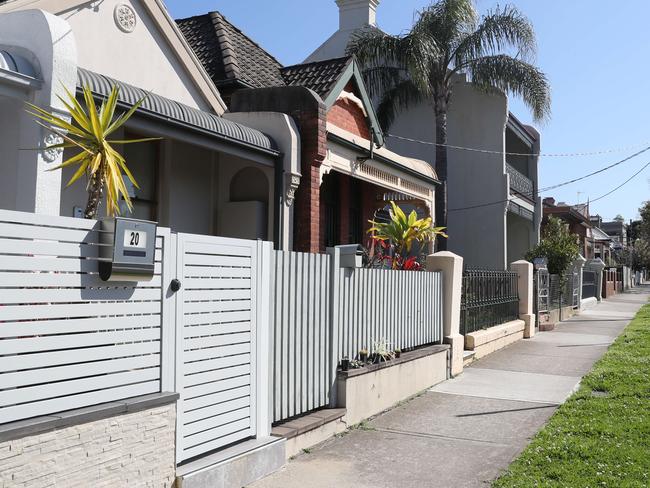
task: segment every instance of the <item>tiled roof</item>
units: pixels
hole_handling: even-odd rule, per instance
[[[287,85],[295,85],[304,86],[311,89],[325,99],[351,61],[351,57],[346,56],[339,58],[285,67],[281,71],[284,79]]]
[[[304,86],[313,90],[323,98],[328,95],[351,60],[350,56],[285,67],[265,50],[232,24],[220,12],[212,12],[207,14],[176,20],[180,29],[206,70],[217,86],[230,82],[240,82],[247,86],[257,88],[290,85]]]
[[[277,60],[232,24],[220,12],[211,12],[206,14],[176,21],[183,34],[210,76],[217,85],[227,81],[240,82],[251,87],[257,88],[275,86],[281,86],[285,84],[280,73],[282,66]]]

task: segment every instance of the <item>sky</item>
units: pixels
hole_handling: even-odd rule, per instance
[[[533,23],[537,35],[538,49],[536,64],[545,72],[551,83],[553,101],[551,119],[542,125],[534,124],[541,132],[541,153],[578,153],[615,150],[601,155],[561,157],[541,157],[540,162],[540,187],[546,187],[584,175],[618,161],[650,145],[647,116],[650,106],[650,30],[648,26],[650,3],[646,0],[629,0],[614,2],[610,0],[511,0]],[[173,17],[182,18],[217,10],[285,65],[300,63],[338,28],[338,11],[334,0],[164,0]],[[618,186],[650,162],[650,151],[601,174],[543,195],[572,204],[594,200]],[[638,209],[644,201],[650,199],[650,166],[618,191],[591,204],[590,211],[608,220],[620,214],[627,220],[638,217]],[[415,12],[430,4],[429,0],[382,0],[377,11],[378,26],[390,34],[404,33],[412,26]],[[522,122],[533,123],[530,114],[520,100],[510,98],[510,109]],[[491,0],[476,0],[481,13],[493,8],[499,3]]]

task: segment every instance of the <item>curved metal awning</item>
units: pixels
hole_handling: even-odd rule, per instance
[[[78,68],[78,87],[89,86],[93,93],[102,97],[108,97],[113,86],[117,86],[119,90],[118,101],[124,104],[131,106],[146,96],[139,112],[154,115],[183,125],[190,129],[194,128],[226,141],[275,156],[280,155],[273,140],[260,131],[226,119],[213,114],[196,109],[175,101],[146,91],[123,82],[82,68]]]
[[[0,50],[0,81],[3,85],[0,89],[0,94],[12,96],[24,97],[29,91],[40,87],[42,83],[38,77],[36,69],[29,60],[24,57],[6,50]]]

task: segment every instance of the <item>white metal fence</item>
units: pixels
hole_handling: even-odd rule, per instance
[[[392,349],[407,349],[442,341],[442,278],[440,272],[423,272],[354,268],[340,268],[339,273],[337,320],[338,330],[337,353],[334,357],[339,359],[345,356],[352,358],[356,357],[360,349],[365,348],[372,353],[376,342],[381,341],[387,342]]]
[[[161,229],[156,241],[155,277],[149,282],[113,285],[101,281],[97,273],[100,229],[96,221],[4,211],[0,212],[0,423],[161,391],[162,305],[162,256],[169,239],[169,230]]]
[[[372,354],[375,341],[386,341],[392,349],[408,349],[439,342],[442,338],[442,277],[440,272],[416,272],[340,267],[340,249],[334,248],[326,255],[275,251],[272,269],[272,301],[273,421],[277,422],[333,403],[336,370],[339,362],[344,356],[355,359],[360,349],[367,348]]]
[[[271,314],[273,323],[271,343],[273,364],[273,420],[278,421],[328,404],[330,400],[330,390],[333,380],[330,364],[331,327],[330,322],[330,255],[275,251],[273,255],[272,274],[273,297]]]

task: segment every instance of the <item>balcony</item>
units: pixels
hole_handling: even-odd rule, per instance
[[[510,186],[510,194],[514,193],[532,202],[535,202],[534,187],[533,181],[522,173],[506,162],[506,171],[509,176]]]

